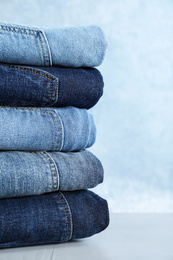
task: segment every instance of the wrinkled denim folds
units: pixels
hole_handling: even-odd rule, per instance
[[[96,134],[96,129],[93,117],[87,110],[73,107],[53,108],[44,108],[0,107],[0,150],[9,150],[46,151],[75,151],[84,149],[91,146],[95,142]]]
[[[61,152],[32,152],[10,151],[0,152],[0,198],[42,194],[59,190],[63,191],[67,191],[85,189],[94,187],[103,181],[103,168],[101,162],[90,152],[86,150],[78,152],[69,152],[65,153]]]
[[[68,106],[72,106],[89,109],[96,104],[103,93],[103,79],[99,71],[93,68],[79,68],[47,67],[34,67],[6,64],[0,64],[0,106],[18,106],[37,107],[44,106],[48,107],[52,106],[57,107]]]
[[[109,225],[109,214],[107,201],[87,189],[92,188],[103,182],[103,167],[98,158],[84,148],[90,148],[94,143],[96,138],[96,129],[93,117],[87,110],[95,105],[103,94],[103,78],[99,71],[94,68],[102,63],[106,52],[107,44],[103,31],[97,26],[45,29],[6,23],[0,23],[0,30],[0,248],[16,247],[64,242],[74,239],[87,238],[102,231]]]
[[[107,46],[107,42],[103,32],[100,27],[96,26],[61,28],[54,28],[50,29],[46,28],[38,28],[1,22],[0,25],[0,62],[19,64],[43,66],[53,66],[57,65],[71,67],[92,67],[99,66],[102,62],[104,58]]]
[[[90,191],[86,190],[79,191],[47,193],[47,194],[36,196],[29,196],[17,198],[3,199],[0,200],[0,248],[24,246],[42,244],[64,242],[72,239],[76,239],[88,237],[100,232],[108,226],[109,222],[108,206],[106,201]]]

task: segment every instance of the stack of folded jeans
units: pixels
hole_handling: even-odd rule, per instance
[[[0,139],[0,248],[63,242],[72,239],[77,239],[91,236],[105,229],[109,222],[109,216],[107,202],[89,190],[103,181],[103,168],[101,162],[90,152],[85,149],[95,144],[96,130],[92,115],[87,110],[97,103],[103,92],[103,80],[99,71],[94,68],[102,63],[107,45],[103,32],[98,26],[56,29],[40,29],[23,26],[1,23],[0,30]]]

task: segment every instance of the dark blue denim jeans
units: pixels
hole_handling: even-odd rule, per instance
[[[0,198],[42,194],[59,190],[63,191],[67,191],[85,189],[94,187],[103,181],[103,168],[100,161],[91,152],[84,150],[79,152],[69,152],[65,153],[61,152],[34,152],[10,151],[0,152]]]
[[[19,106],[35,107],[44,106],[48,107],[52,106],[56,107],[67,106],[72,106],[89,109],[96,104],[103,93],[103,79],[99,71],[93,68],[79,68],[77,69],[73,68],[51,67],[29,67],[17,65],[1,64],[0,67],[0,105],[5,106]]]
[[[88,237],[100,232],[108,226],[109,222],[108,206],[106,201],[90,191],[86,190],[80,190],[82,191],[48,193],[43,195],[23,197],[18,198],[2,199],[0,201],[0,248],[24,246],[63,242],[72,239],[76,239]]]

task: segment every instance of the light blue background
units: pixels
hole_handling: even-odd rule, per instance
[[[101,26],[105,32],[109,45],[106,57],[103,64],[99,68],[104,78],[105,84],[104,95],[100,101],[91,111],[94,115],[97,126],[97,142],[91,149],[102,161],[105,171],[105,178],[104,183],[93,190],[108,200],[111,211],[118,212],[173,212],[173,0],[73,0],[48,0],[13,0],[9,1],[0,0],[0,20],[39,27],[58,27],[96,24]]]

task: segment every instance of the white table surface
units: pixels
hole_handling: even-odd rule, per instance
[[[173,214],[156,213],[150,214],[117,213],[118,214],[111,214],[111,218],[109,227],[101,233],[86,239],[53,245],[49,245],[26,247],[20,248],[0,249],[0,260],[34,260],[38,259],[43,260],[56,260],[60,259],[64,260],[68,259],[73,260],[83,259],[92,260],[125,260],[123,259],[132,260],[173,260]]]

